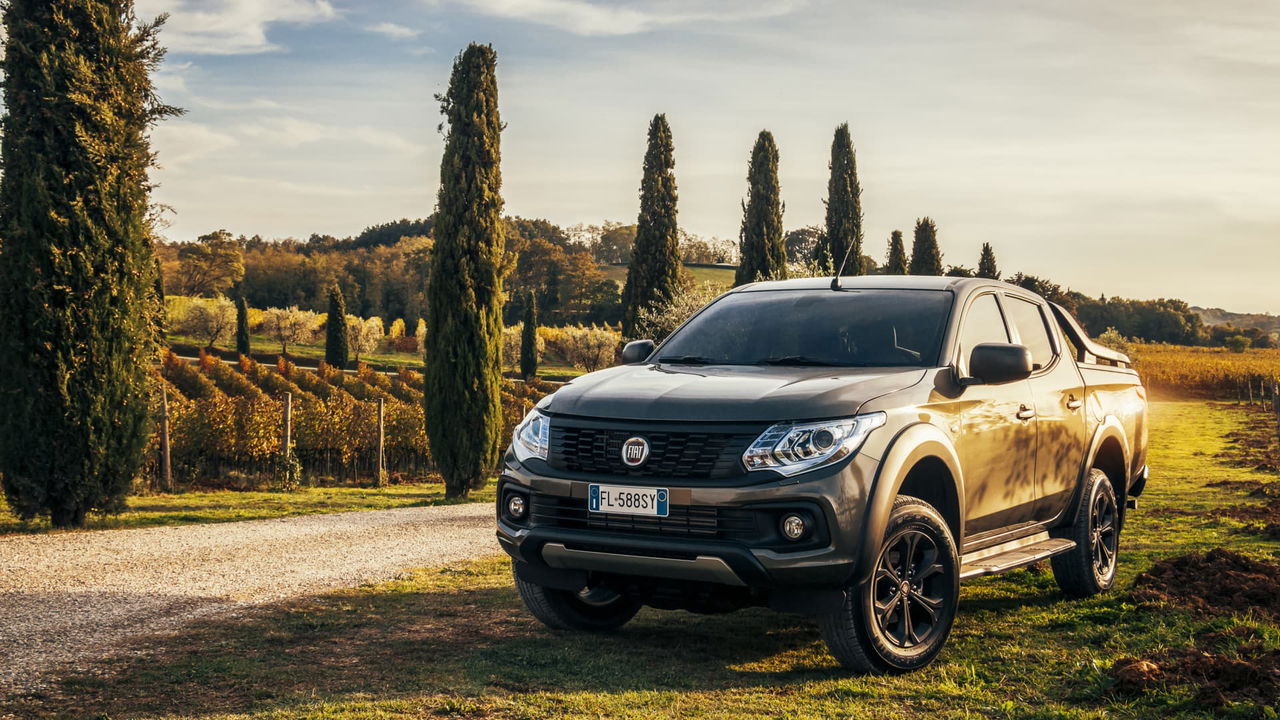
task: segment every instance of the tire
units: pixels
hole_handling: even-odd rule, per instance
[[[952,533],[940,514],[929,504],[914,497],[900,496],[894,501],[881,548],[877,554],[871,579],[849,587],[842,609],[819,618],[822,635],[831,653],[842,665],[859,673],[875,674],[908,672],[927,666],[943,648],[952,627],[959,598],[959,557]],[[903,580],[911,589],[903,595]]]
[[[519,595],[532,615],[552,629],[597,632],[613,630],[625,624],[635,616],[641,607],[639,602],[604,588],[584,588],[577,592],[548,588],[522,580],[516,572],[513,559],[513,575]]]
[[[1074,540],[1077,544],[1073,550],[1050,558],[1057,584],[1065,594],[1080,597],[1090,596],[1110,590],[1115,580],[1120,528],[1120,517],[1114,489],[1107,475],[1101,470],[1095,468],[1090,470],[1080,494],[1072,524],[1054,534],[1064,538]]]

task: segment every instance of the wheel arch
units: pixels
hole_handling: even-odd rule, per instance
[[[1107,415],[1099,424],[1093,434],[1086,454],[1080,469],[1076,487],[1063,518],[1072,517],[1072,509],[1076,508],[1090,471],[1095,467],[1103,471],[1111,482],[1115,494],[1122,525],[1130,480],[1129,467],[1129,459],[1131,455],[1131,447],[1122,423],[1115,415]]]
[[[879,465],[862,524],[861,541],[854,580],[859,583],[869,576],[886,529],[895,498],[904,494],[920,498],[934,506],[948,524],[958,549],[964,534],[964,481],[957,453],[948,437],[935,426],[923,422],[908,426],[894,438]]]

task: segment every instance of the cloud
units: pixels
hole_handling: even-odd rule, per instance
[[[451,0],[457,4],[481,14],[548,25],[578,35],[624,35],[645,32],[662,27],[712,21],[720,23],[768,18],[789,14],[803,4],[804,0],[743,0],[730,4],[708,0],[661,0],[645,3],[642,8],[620,6],[615,3],[596,0]]]
[[[367,31],[383,35],[395,39],[407,39],[417,37],[421,31],[391,22],[383,22],[366,27]]]
[[[263,120],[255,124],[240,125],[237,129],[242,136],[265,142],[276,147],[294,148],[313,143],[354,141],[376,148],[409,155],[416,155],[426,150],[425,146],[407,139],[393,132],[369,126],[346,127],[322,124],[291,117],[277,117]]]
[[[260,53],[279,49],[267,37],[268,27],[278,23],[307,24],[334,19],[339,14],[327,0],[163,0],[137,0],[137,14],[144,18],[168,12],[170,17],[161,33],[162,43],[175,52],[220,55]]]
[[[158,125],[152,133],[152,144],[163,170],[177,170],[198,159],[219,153],[238,144],[237,140],[230,135],[215,130],[207,125],[183,120],[168,120]]]

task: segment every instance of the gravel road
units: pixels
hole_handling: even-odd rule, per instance
[[[405,569],[445,564],[498,553],[489,503],[355,512],[206,525],[0,537],[0,695],[39,689],[42,675],[55,668],[104,655],[132,636],[173,630],[196,618],[241,611],[254,605],[394,577]]]

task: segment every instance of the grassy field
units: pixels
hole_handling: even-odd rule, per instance
[[[1268,558],[1280,552],[1280,543],[1243,531],[1243,525],[1207,511],[1248,501],[1243,488],[1274,480],[1273,473],[1249,469],[1218,457],[1232,447],[1223,437],[1246,427],[1241,412],[1233,407],[1196,402],[1166,402],[1153,405],[1151,483],[1122,538],[1121,574],[1115,590],[1103,597],[1074,601],[1059,594],[1049,571],[1025,570],[968,584],[951,643],[935,665],[913,675],[856,678],[836,667],[809,619],[755,610],[717,617],[647,610],[616,635],[594,636],[547,631],[526,615],[511,585],[508,565],[498,558],[415,573],[403,580],[348,590],[268,609],[259,615],[204,624],[122,650],[121,657],[65,677],[47,697],[22,700],[6,708],[21,716],[334,718],[467,717],[671,717],[1026,718],[1275,717],[1275,709],[1247,703],[1215,708],[1197,701],[1194,688],[1177,684],[1143,693],[1121,692],[1114,685],[1110,668],[1118,658],[1192,646],[1209,631],[1249,627],[1268,649],[1280,648],[1280,630],[1275,623],[1249,616],[1194,617],[1183,610],[1138,605],[1131,594],[1134,576],[1160,558],[1222,546]]]
[[[685,266],[697,284],[710,283],[716,285],[723,286],[726,290],[733,285],[735,268]],[[625,284],[628,270],[627,265],[605,265],[600,267],[609,279],[613,280],[621,286]]]
[[[143,495],[128,498],[128,510],[121,514],[112,516],[89,516],[88,529],[131,528],[254,520],[298,515],[450,504],[461,501],[445,500],[443,484],[438,483],[392,485],[380,488],[344,487],[304,488],[290,492],[222,491]],[[23,523],[0,502],[0,534],[49,531],[48,519]],[[491,488],[473,494],[466,502],[493,502],[495,491]]]

